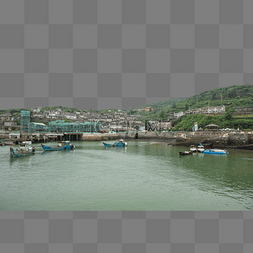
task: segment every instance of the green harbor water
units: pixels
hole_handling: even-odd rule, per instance
[[[139,141],[127,141],[127,148],[117,147],[104,148],[100,141],[88,142],[71,142],[76,146],[76,150],[62,151],[43,151],[40,144],[32,144],[36,149],[35,155],[17,158],[9,158],[9,146],[0,147],[0,210],[111,210],[195,210],[253,210],[253,151],[229,150],[229,154],[224,156],[218,155],[212,155],[196,154],[188,156],[179,156],[177,152],[187,150],[189,148],[167,146],[163,143]]]

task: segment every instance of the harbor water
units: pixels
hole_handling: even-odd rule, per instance
[[[164,143],[155,142],[135,141],[127,141],[127,147],[104,147],[101,141],[70,142],[76,146],[75,150],[57,151],[43,151],[40,144],[33,144],[36,150],[34,155],[16,158],[10,158],[9,152],[10,146],[0,147],[0,210],[97,210],[171,210],[195,211],[202,210],[253,210],[253,151],[241,150],[229,150],[229,155],[205,155],[199,153],[187,156],[178,156],[179,151],[189,150],[188,148],[168,146]],[[48,143],[54,145],[57,143]]]

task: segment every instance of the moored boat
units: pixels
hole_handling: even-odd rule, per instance
[[[19,149],[17,149],[10,147],[10,153],[11,157],[18,157],[34,154],[35,152],[35,147],[31,147],[25,143],[21,143],[19,147]]]
[[[190,151],[195,152],[197,151],[197,147],[193,145],[190,146]]]
[[[57,143],[59,144],[55,147],[51,147],[44,144],[41,144],[41,145],[43,149],[43,150],[48,151],[57,151],[66,150],[70,150],[75,148],[76,147],[68,142],[70,141],[62,141]]]
[[[182,151],[184,152],[179,152],[179,155],[192,155],[193,153],[193,151]]]
[[[22,143],[31,145],[33,143],[30,141],[23,141]]]
[[[9,146],[14,145],[16,144],[12,141],[8,141],[8,140],[4,142],[4,145],[11,145]]]
[[[205,149],[203,145],[200,143],[200,144],[197,149],[197,150],[199,153],[203,153]]]
[[[102,142],[105,147],[120,147],[118,146],[124,147],[128,144],[127,143],[123,141],[125,140],[121,139],[117,142],[112,143],[114,144],[110,144],[108,143]]]
[[[207,149],[203,151],[203,154],[210,154],[225,155],[230,153],[226,150],[216,149]]]

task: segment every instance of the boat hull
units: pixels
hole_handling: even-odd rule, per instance
[[[193,151],[186,151],[182,152],[179,152],[179,155],[192,155],[193,153]]]
[[[103,142],[102,142],[105,147],[124,147],[125,145],[125,143],[118,143],[110,144]]]
[[[75,148],[73,147],[75,146],[71,145],[60,147],[51,147],[44,144],[41,144],[41,145],[43,149],[43,150],[48,151],[55,151],[70,150]]]
[[[214,151],[216,150],[208,150],[210,149],[203,151],[203,154],[208,154],[221,155],[225,155],[229,153],[225,150],[223,151],[224,150],[220,150]]]
[[[10,156],[14,158],[15,157],[21,157],[34,154],[35,152],[35,148],[33,148],[29,150],[19,150],[12,148],[10,148]]]

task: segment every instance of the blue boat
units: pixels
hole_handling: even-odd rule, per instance
[[[207,149],[203,151],[203,154],[209,154],[224,155],[228,154],[230,153],[226,150],[216,149]]]
[[[124,147],[128,144],[122,139],[119,140],[119,141],[112,144],[107,144],[109,143],[102,142],[105,147]]]
[[[25,143],[21,143],[19,147],[19,149],[17,149],[10,147],[10,156],[13,157],[20,157],[30,155],[35,153],[35,147],[31,147]]]
[[[68,142],[70,141],[62,141],[57,143],[59,144],[55,147],[51,147],[44,144],[41,144],[41,145],[43,149],[43,150],[48,151],[57,151],[66,150],[70,150],[75,148],[76,147]]]

